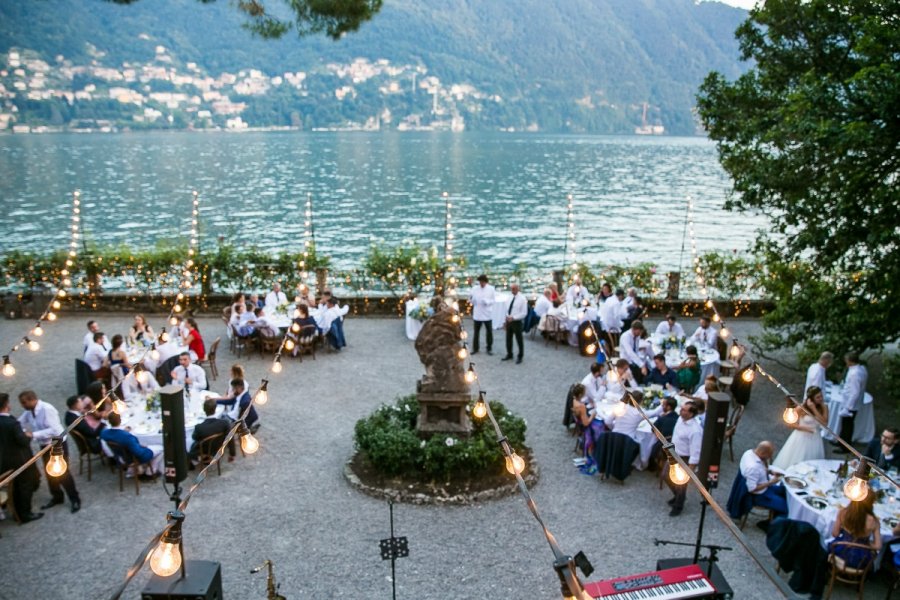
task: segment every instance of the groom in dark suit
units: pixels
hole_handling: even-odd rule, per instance
[[[25,434],[19,421],[10,415],[9,396],[5,393],[0,393],[0,473],[19,468],[32,458],[31,439]],[[15,479],[12,485],[13,491],[12,503],[20,522],[24,523],[41,518],[43,513],[32,513],[32,495],[39,486],[40,476],[37,466],[33,463]]]
[[[893,468],[900,470],[900,431],[896,428],[886,428],[882,433],[880,438],[873,438],[870,442],[864,454],[866,457],[871,458],[877,467],[885,470]]]
[[[192,435],[194,441],[189,452],[189,457],[195,462],[198,460],[200,452],[200,441],[210,436],[221,434],[221,438],[215,441],[206,449],[209,454],[215,454],[220,448],[225,437],[230,429],[230,421],[215,417],[215,412],[217,407],[217,403],[215,399],[206,399],[203,404],[203,409],[206,416],[205,420],[196,426]],[[228,443],[229,463],[233,460],[235,456],[234,440],[232,438]]]

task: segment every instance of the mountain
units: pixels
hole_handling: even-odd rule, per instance
[[[443,114],[462,117],[468,129],[529,128],[550,131],[630,133],[643,124],[662,124],[668,134],[693,134],[697,127],[692,112],[696,87],[711,69],[735,78],[742,70],[733,33],[747,12],[719,3],[675,0],[386,0],[382,12],[358,31],[336,42],[320,37],[300,38],[290,33],[281,40],[258,40],[241,27],[242,17],[230,1],[203,3],[193,0],[143,0],[125,6],[99,0],[0,0],[0,54],[12,50],[44,60],[52,70],[62,65],[72,67],[55,82],[73,94],[84,84],[105,85],[84,75],[81,65],[123,68],[159,63],[161,46],[166,64],[213,78],[255,69],[270,77],[302,72],[306,80],[290,89],[278,84],[262,93],[243,94],[229,90],[232,102],[246,105],[239,115],[250,125],[336,126],[371,119],[422,124]],[[21,93],[6,98],[6,107],[17,106],[12,121],[42,123],[48,120],[63,124],[87,114],[114,113],[116,106],[84,112],[72,96],[51,112],[39,104],[49,100],[10,79],[16,70],[9,67],[0,83]],[[388,67],[367,71],[364,80],[334,65],[350,65],[359,58]],[[178,108],[160,123],[196,125],[195,115]],[[155,81],[149,86],[158,92],[173,91],[173,86]],[[148,97],[140,106],[167,112]],[[213,109],[209,123],[221,125]],[[194,112],[205,110],[195,103]]]

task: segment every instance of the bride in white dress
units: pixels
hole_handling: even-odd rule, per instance
[[[788,438],[772,464],[783,471],[798,463],[810,460],[825,458],[824,443],[819,431],[820,425],[828,423],[828,408],[825,404],[823,394],[820,388],[814,386],[809,388],[803,406],[810,414],[799,410],[800,418],[797,423],[790,425],[794,430]]]

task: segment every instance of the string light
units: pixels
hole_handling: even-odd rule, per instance
[[[741,373],[741,378],[744,382],[749,383],[753,381],[755,377],[755,373],[756,363],[754,363],[751,367],[744,370],[742,374]]]
[[[784,422],[790,425],[796,424],[799,420],[799,415],[793,398],[789,396],[786,399],[786,407],[783,413],[783,418]]]
[[[281,360],[281,357],[277,355],[275,358],[271,369],[273,373],[277,374],[282,372],[283,368]]]
[[[160,541],[159,545],[155,548],[150,558],[150,569],[157,575],[161,577],[168,577],[178,572],[182,564],[181,546],[182,542],[182,525],[185,515],[180,511],[170,511],[168,515],[168,526]]]
[[[524,459],[516,453],[513,452],[505,457],[505,464],[506,468],[509,473],[515,475],[520,475],[524,470],[526,465]]]
[[[462,345],[464,346],[460,348],[457,353],[457,358],[461,360],[464,360],[468,355],[467,349],[465,345]]]
[[[307,193],[307,198],[304,216],[304,240],[302,257],[298,265],[300,273],[301,283],[305,285],[308,283],[309,272],[308,271],[310,253],[314,248],[313,210],[312,207],[312,197],[311,193]]]
[[[577,260],[576,237],[574,209],[574,200],[572,194],[568,194],[566,198],[567,204],[567,228],[564,249],[565,258],[564,259],[564,269],[569,265],[573,271],[577,269]]]
[[[119,415],[123,415],[127,409],[126,403],[120,399],[117,399],[112,402],[112,411]]]
[[[265,405],[268,401],[268,397],[267,390],[268,380],[263,379],[259,389],[255,397],[255,401],[257,405]],[[280,360],[275,363],[280,365]]]
[[[259,447],[259,442],[252,434],[246,424],[242,419],[239,426],[238,433],[242,451],[246,454],[251,455],[258,451]]]
[[[32,340],[25,336],[24,341],[29,350],[35,352],[40,349],[40,344],[36,341]]]
[[[865,499],[869,492],[869,487],[867,482],[870,468],[870,465],[867,459],[863,458],[859,460],[859,464],[853,476],[845,484],[843,488],[843,492],[848,499],[854,502],[859,502]]]
[[[149,353],[150,358],[154,361],[158,361],[160,357],[160,354],[156,347],[156,343],[152,343],[151,346]]]
[[[42,336],[44,332],[40,322],[37,322],[32,332],[32,334],[38,337]]]
[[[487,407],[484,398],[485,391],[480,391],[478,399],[475,404],[472,410],[472,413],[475,418],[480,419],[484,418],[487,414]]]
[[[686,485],[690,479],[689,475],[679,463],[670,455],[668,459],[669,465],[669,470],[668,472],[670,481],[676,485]],[[674,446],[670,451],[674,451]]]
[[[52,447],[50,451],[50,457],[46,466],[46,471],[49,477],[60,477],[67,471],[67,464],[64,456],[63,441],[62,437],[53,436],[52,441]]]
[[[465,381],[470,384],[474,383],[477,379],[477,375],[474,369],[474,364],[470,363],[469,367],[464,376]]]
[[[4,355],[2,359],[3,360],[2,373],[5,376],[10,377],[15,376],[16,370],[10,361],[10,356]]]

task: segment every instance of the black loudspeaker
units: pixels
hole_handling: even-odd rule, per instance
[[[141,600],[222,600],[223,596],[221,577],[221,567],[220,563],[208,561],[196,561],[190,560],[185,563],[186,576],[182,579],[180,573],[167,577],[161,577],[154,574],[141,593]]]
[[[719,568],[717,564],[713,564],[712,572],[708,577],[712,584],[716,589],[716,593],[712,596],[702,596],[705,598],[712,598],[716,600],[731,600],[734,596],[733,591]],[[682,559],[662,559],[658,560],[656,570],[665,570],[693,564],[693,560],[688,558]],[[699,560],[697,564],[702,569],[704,573],[709,573],[709,565],[707,560]]]
[[[706,484],[708,489],[716,488],[718,484],[719,468],[724,441],[724,437],[727,426],[730,403],[729,395],[719,392],[710,392],[706,407],[706,413],[698,473],[699,480]]]
[[[160,389],[163,435],[164,458],[165,468],[164,475],[167,483],[179,483],[187,477],[188,469],[185,432],[184,407],[185,395],[184,388],[177,384],[170,384]]]

